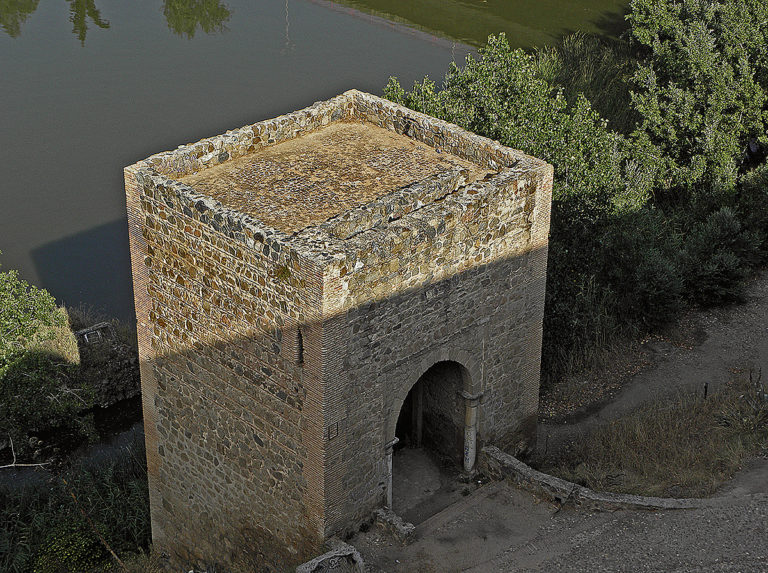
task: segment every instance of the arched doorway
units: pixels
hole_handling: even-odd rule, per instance
[[[422,517],[442,502],[431,498],[445,495],[464,465],[466,417],[466,388],[470,387],[468,371],[456,361],[439,361],[423,373],[409,391],[402,403],[397,420],[395,431],[397,442],[394,448],[392,463],[392,509],[405,517],[410,510],[412,516],[418,514]],[[415,506],[425,507],[414,513]]]
[[[401,408],[397,423],[395,434],[399,441],[398,447],[425,448],[433,452],[445,460],[458,465],[462,463],[463,455],[464,423],[464,400],[461,395],[465,385],[466,370],[461,364],[451,361],[442,361],[433,365],[421,376],[408,393]]]

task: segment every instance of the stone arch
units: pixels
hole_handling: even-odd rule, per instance
[[[483,371],[481,362],[482,358],[462,349],[441,348],[424,354],[418,359],[414,361],[412,367],[408,369],[407,378],[394,388],[395,394],[387,413],[386,433],[384,443],[389,444],[395,437],[398,418],[407,395],[425,373],[436,364],[443,362],[453,362],[458,364],[462,369],[463,386],[462,391],[470,395],[477,395],[481,393]]]
[[[396,436],[398,423],[408,396],[420,383],[430,381],[439,384],[440,372],[435,373],[435,378],[430,378],[430,372],[437,367],[452,368],[454,380],[441,390],[445,395],[436,397],[438,401],[443,399],[448,403],[452,403],[453,411],[449,416],[450,423],[438,428],[438,432],[443,431],[451,435],[446,447],[453,450],[449,457],[462,464],[464,471],[471,472],[474,467],[476,452],[477,418],[477,406],[481,395],[482,375],[482,364],[473,356],[468,353],[441,349],[423,356],[408,369],[408,381],[404,384],[395,386],[396,390],[388,411],[385,448],[386,454],[387,473],[386,502],[388,507],[392,507],[393,495],[393,449],[399,440]],[[460,380],[455,380],[457,374]]]

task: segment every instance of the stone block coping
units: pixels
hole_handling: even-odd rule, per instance
[[[479,462],[482,471],[494,479],[508,479],[516,486],[561,504],[571,503],[587,509],[600,510],[633,509],[663,510],[696,508],[704,505],[706,500],[695,498],[678,499],[674,498],[663,498],[604,492],[598,492],[571,482],[537,471],[514,457],[493,446],[488,446],[482,449]]]
[[[450,124],[364,92],[353,90],[298,111],[250,125],[156,154],[127,168],[147,194],[173,199],[173,207],[208,222],[214,229],[250,248],[262,248],[277,252],[286,246],[320,264],[332,262],[353,266],[369,252],[372,229],[381,242],[402,238],[403,233],[417,235],[442,215],[485,200],[516,181],[524,181],[552,171],[545,162]],[[440,203],[446,206],[420,217],[423,207]]]

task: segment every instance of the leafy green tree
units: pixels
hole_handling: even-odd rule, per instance
[[[469,56],[462,68],[452,63],[440,89],[428,78],[414,84],[413,89],[407,93],[393,77],[385,89],[385,96],[412,109],[442,118],[475,132],[546,160],[555,166],[556,175],[554,197],[559,200],[575,195],[589,195],[610,209],[614,198],[625,204],[642,205],[646,200],[652,178],[642,174],[634,179],[631,190],[625,184],[639,166],[632,158],[637,155],[631,143],[611,130],[583,95],[577,95],[570,104],[559,87],[551,84],[542,77],[536,57],[519,49],[512,49],[503,35],[489,37],[488,44],[479,50],[479,59]]]
[[[163,12],[169,29],[177,35],[185,36],[189,39],[193,38],[198,29],[207,34],[222,32],[225,28],[225,23],[231,18],[231,11],[227,6],[218,0],[164,0]]]
[[[14,38],[19,36],[21,32],[21,26],[26,20],[37,8],[40,0],[0,0],[0,27],[9,35]]]
[[[631,36],[639,49],[641,62],[634,79],[636,87],[632,97],[634,106],[641,119],[639,129],[640,134],[654,149],[665,165],[659,183],[662,189],[673,190],[711,189],[732,186],[735,182],[743,151],[750,139],[761,139],[766,144],[768,76],[768,4],[762,0],[633,0],[628,18],[631,24]]]

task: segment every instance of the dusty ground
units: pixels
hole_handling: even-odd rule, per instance
[[[560,508],[501,482],[488,484],[417,525],[417,541],[404,548],[374,529],[350,540],[363,554],[370,572],[475,572],[580,571],[768,572],[768,459],[755,459],[699,509],[661,512],[629,511],[594,513],[568,507]],[[686,392],[712,392],[735,376],[745,376],[764,365],[768,378],[768,271],[750,284],[747,303],[730,308],[688,313],[676,326],[635,346],[601,374],[612,374],[607,385],[597,376],[583,376],[544,400],[546,414],[539,427],[539,447],[551,453],[588,428],[626,414],[644,403]],[[576,411],[563,406],[582,395],[593,400],[576,400]],[[427,490],[441,482],[433,476]],[[409,502],[401,501],[404,513]]]
[[[681,393],[695,393],[699,394],[716,392],[719,387],[737,377],[748,377],[751,369],[754,375],[765,366],[764,382],[768,385],[768,270],[750,283],[745,304],[705,311],[692,311],[661,334],[649,337],[640,344],[623,353],[603,371],[566,382],[542,400],[544,409],[558,414],[540,419],[537,444],[541,455],[550,455],[569,440],[595,426],[625,415],[645,403],[672,398]],[[580,394],[602,396],[596,403],[586,403],[566,414],[563,405],[570,397]]]
[[[559,509],[505,483],[487,484],[473,494],[417,526],[417,540],[409,546],[401,547],[375,529],[350,541],[361,551],[370,572],[535,572],[565,571],[576,572],[702,571],[755,572],[768,571],[768,494],[734,492],[709,500],[707,506],[699,509],[663,512],[631,511],[593,513],[571,508]]]

